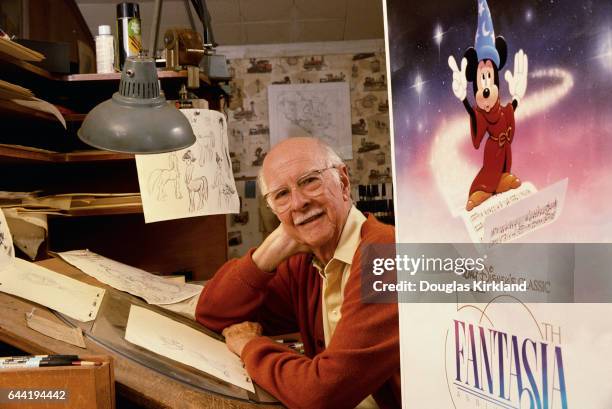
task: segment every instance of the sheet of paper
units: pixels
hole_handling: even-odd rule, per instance
[[[40,245],[44,242],[48,228],[47,225],[47,218],[46,214],[40,214],[22,213],[18,211],[18,208],[5,208],[4,211],[15,245],[29,257],[34,260],[38,252]]]
[[[46,101],[42,100],[38,98],[34,98],[30,100],[18,99],[12,99],[13,102],[19,105],[50,114],[54,116],[62,125],[67,130],[66,122],[63,116],[57,108],[52,104]]]
[[[243,365],[239,358],[228,350],[227,346],[222,342],[192,328],[142,307],[132,305],[125,334],[125,340],[151,351],[203,371],[225,381],[250,391],[254,393],[254,386]]]
[[[199,299],[199,294],[190,298],[177,303],[158,305],[161,307],[195,321],[195,313],[196,309]],[[203,285],[201,288],[203,289]]]
[[[70,327],[64,324],[52,321],[37,314],[35,307],[30,313],[26,313],[26,325],[30,328],[49,337],[83,348],[86,348],[85,342],[83,336],[82,329],[78,327]]]
[[[63,196],[59,197],[53,196],[40,197],[30,196],[22,199],[21,205],[25,207],[44,207],[57,209],[64,210],[70,210],[72,198],[68,196]]]
[[[221,112],[199,109],[185,109],[180,111],[187,117],[193,128],[196,138],[195,144],[188,148],[175,152],[151,155],[136,155],[136,161],[144,214],[146,223],[190,217],[214,214],[235,213],[239,212],[239,201],[234,180],[228,146],[227,125],[225,117]]]
[[[44,55],[38,52],[13,41],[4,38],[0,38],[0,51],[16,58],[26,61],[41,61],[46,58]]]
[[[6,265],[0,272],[0,291],[27,299],[58,311],[70,317],[83,322],[87,322],[95,319],[106,290],[89,285],[55,272],[43,267],[15,257],[13,263]]]
[[[555,183],[497,212],[486,218],[484,225],[484,241],[487,243],[502,243],[512,241],[528,234],[542,227],[555,221],[560,215],[563,209],[567,189],[568,179],[566,178]]]
[[[197,295],[201,292],[202,287],[197,285],[176,283],[166,280],[162,277],[108,258],[86,250],[75,250],[71,251],[58,253],[61,258],[101,282],[120,290],[142,298],[150,304],[169,304],[179,302]]]
[[[6,81],[0,80],[0,98],[9,100],[15,98],[34,98],[33,93],[28,89]]]
[[[468,212],[464,209],[458,212],[463,221],[471,239],[475,243],[483,243],[485,234],[485,222],[494,214],[501,211],[535,193],[538,190],[530,183],[525,181],[518,189],[514,189],[503,193],[495,195],[480,205]]]
[[[12,236],[10,231],[3,211],[0,208],[0,271],[6,266],[12,264],[14,259],[14,252],[13,245]]]

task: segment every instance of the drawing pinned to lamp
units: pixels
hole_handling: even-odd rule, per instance
[[[239,208],[239,200],[236,192],[231,160],[228,146],[226,118],[223,114],[217,111],[197,109],[180,110],[188,119],[196,136],[196,144],[177,152],[153,155],[136,155],[136,161],[145,218],[145,223],[212,214],[237,213]]]

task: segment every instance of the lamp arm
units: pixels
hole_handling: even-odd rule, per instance
[[[214,39],[213,29],[212,31],[211,17],[206,4],[206,0],[191,0],[193,6],[197,13],[199,18],[202,23],[203,29],[203,41],[205,45],[212,45],[213,48],[217,45]]]
[[[159,28],[161,15],[162,1],[164,0],[155,0],[153,12],[153,17],[151,29],[150,40],[149,44],[148,55],[155,60],[156,56],[156,51],[157,41],[159,33]]]
[[[184,2],[186,10],[190,24],[191,29],[197,32],[191,9],[189,0],[184,0]]]

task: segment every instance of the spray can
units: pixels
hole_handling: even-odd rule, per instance
[[[109,25],[102,25],[98,27],[99,32],[95,39],[96,53],[96,59],[97,73],[114,73],[114,42],[113,37],[111,34],[111,29]]]
[[[141,30],[141,26],[139,8],[138,4],[134,3],[124,3],[117,4],[117,52],[115,61],[119,70],[122,69],[126,59],[131,56],[138,56],[142,48]]]

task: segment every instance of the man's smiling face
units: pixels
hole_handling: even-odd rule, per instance
[[[286,230],[293,238],[311,248],[315,253],[320,250],[325,251],[334,250],[337,244],[349,210],[351,206],[348,174],[345,166],[330,168],[325,153],[316,140],[309,138],[291,138],[275,146],[266,157],[263,166],[263,175],[266,187],[266,192],[274,192],[280,189],[286,188],[290,189],[290,205],[284,212],[275,211]],[[321,178],[323,183],[319,193],[314,196],[306,195],[296,187],[298,181],[313,171],[322,171],[314,174]]]

